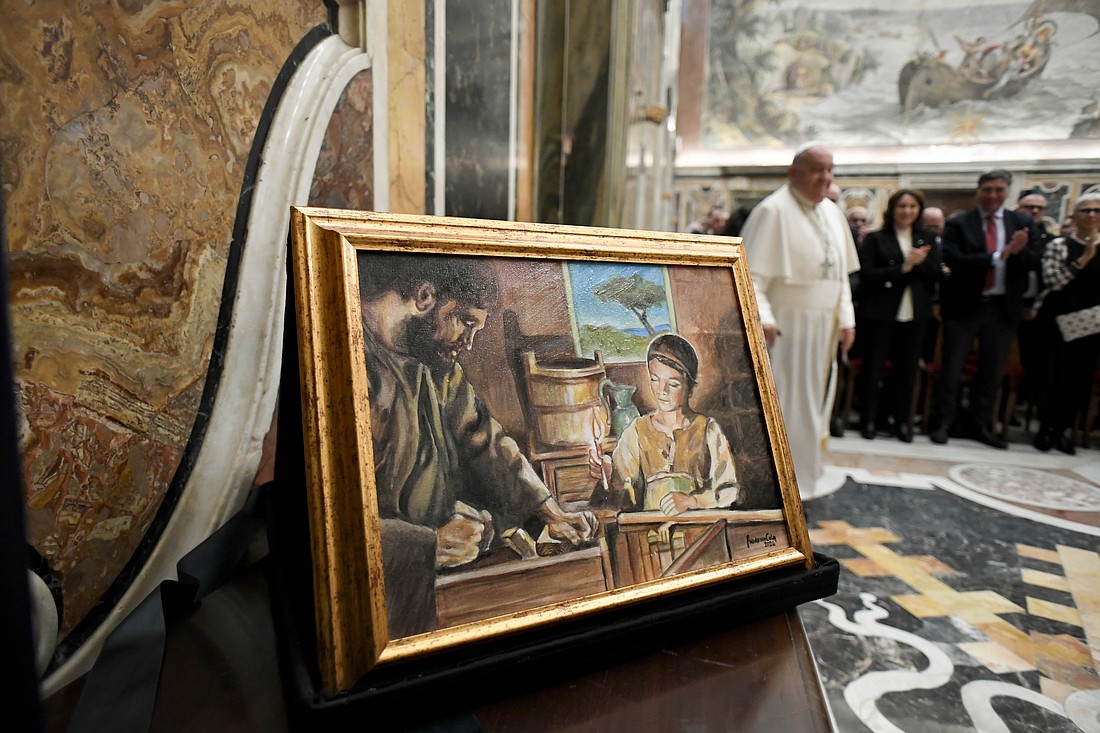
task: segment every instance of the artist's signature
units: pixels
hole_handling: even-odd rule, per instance
[[[775,535],[770,533],[766,533],[760,536],[746,535],[747,547],[751,548],[756,545],[763,545],[763,547],[774,547],[777,543],[777,539]]]

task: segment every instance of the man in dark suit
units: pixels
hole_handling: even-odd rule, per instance
[[[934,443],[947,443],[949,433],[974,438],[995,448],[1006,449],[1007,443],[995,436],[990,429],[994,404],[1014,335],[1023,314],[1024,294],[1028,287],[1029,273],[1039,267],[1038,230],[1034,221],[1025,214],[1003,208],[1012,180],[1012,174],[1004,170],[993,170],[979,176],[976,207],[946,221],[943,240],[944,260],[952,275],[941,285],[941,310],[944,328],[941,369],[934,406],[935,427],[929,436]],[[968,411],[956,420],[956,406],[963,369],[975,338],[978,342],[977,371],[971,385]]]
[[[943,237],[946,219],[945,215],[942,209],[938,207],[925,207],[921,217],[921,225],[933,234],[932,253],[940,263],[941,273],[941,280],[949,276],[950,271],[943,262]],[[921,355],[926,363],[933,363],[936,358],[936,349],[939,338],[940,322],[938,318],[928,318],[924,335],[924,340],[921,350]],[[937,282],[933,291],[932,301],[935,307],[939,308],[941,283]]]
[[[1025,370],[1019,389],[1020,396],[1031,406],[1040,406],[1046,386],[1046,365],[1048,358],[1046,339],[1047,330],[1045,322],[1027,315],[1033,308],[1035,300],[1041,289],[1039,271],[1030,272],[1029,287],[1024,298],[1025,318],[1019,324],[1017,336],[1021,364]],[[1032,188],[1022,191],[1018,196],[1016,210],[1029,216],[1035,220],[1039,231],[1038,252],[1040,260],[1048,242],[1054,238],[1043,223],[1048,200],[1039,189]]]

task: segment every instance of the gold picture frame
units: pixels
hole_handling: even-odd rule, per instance
[[[628,606],[674,604],[685,594],[729,587],[766,571],[812,569],[814,562],[747,267],[739,240],[678,234],[305,208],[292,209],[292,271],[320,689],[328,696],[352,689],[368,673],[509,638],[579,619],[589,621]],[[598,289],[608,299],[636,317],[647,301],[643,282],[632,292],[622,266],[664,267],[676,313],[676,334],[642,318],[644,333],[622,322],[583,325],[618,329],[624,339],[648,339],[647,361],[605,364],[600,353],[576,355],[569,310],[579,295],[564,293],[563,269],[568,262],[606,263],[621,279]],[[481,526],[474,560],[446,566],[445,521],[459,527]],[[464,303],[457,282],[471,272],[492,294],[447,322],[446,304]],[[427,625],[408,633],[392,631],[410,618],[404,599],[428,594]],[[664,419],[678,420],[670,452],[659,433],[645,433]],[[439,324],[458,321],[460,337],[447,342]],[[426,551],[431,571],[404,570]],[[404,488],[420,481],[435,486],[408,499]],[[644,468],[645,456],[668,461],[664,472]],[[513,526],[503,526],[510,505],[523,505]],[[443,453],[424,457],[433,440]],[[383,538],[416,536],[408,545]],[[425,276],[420,265],[444,268]]]

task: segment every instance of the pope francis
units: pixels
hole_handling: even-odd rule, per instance
[[[802,498],[812,498],[822,471],[821,456],[836,387],[836,346],[847,352],[855,339],[855,317],[848,275],[859,269],[859,260],[846,217],[838,205],[826,197],[832,181],[833,156],[827,148],[813,142],[798,149],[788,170],[788,183],[764,199],[751,211],[742,235],[792,455],[795,474]]]

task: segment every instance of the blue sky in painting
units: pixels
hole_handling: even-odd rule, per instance
[[[568,262],[573,300],[574,312],[578,325],[606,325],[620,330],[644,334],[644,329],[636,316],[620,304],[603,302],[591,292],[594,287],[617,274],[626,277],[638,274],[645,279],[660,285],[667,292],[663,267],[658,265],[642,265],[626,263],[590,262]],[[646,315],[650,323],[658,331],[666,329],[671,325],[667,305],[650,309]]]

